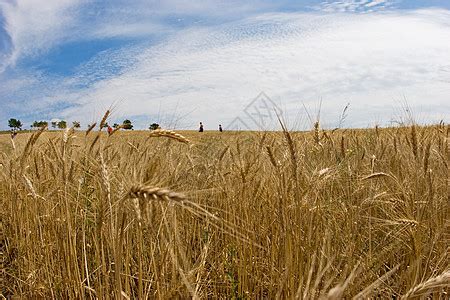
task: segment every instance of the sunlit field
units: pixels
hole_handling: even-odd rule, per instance
[[[449,229],[449,125],[418,126],[356,130],[322,130],[317,127],[308,132],[220,132],[118,131],[110,135],[95,128],[89,132],[79,130],[20,132],[12,141],[9,134],[0,135],[0,179],[2,276],[2,296],[62,298],[168,299],[172,298],[269,299],[283,298],[326,299],[425,297],[447,299],[450,279]]]

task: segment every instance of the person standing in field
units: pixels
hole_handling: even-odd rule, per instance
[[[11,139],[14,139],[17,135],[17,131],[14,129],[12,129],[11,132]]]
[[[199,132],[203,132],[204,131],[202,122],[200,122]]]
[[[223,125],[219,124],[219,131],[222,132],[223,132],[222,126]]]
[[[108,125],[107,129],[108,135],[111,135],[113,131],[113,128],[112,127]]]

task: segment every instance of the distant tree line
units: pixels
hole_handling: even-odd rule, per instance
[[[39,128],[46,127],[48,126],[48,122],[46,121],[34,121],[32,125],[30,126],[33,128]]]
[[[22,130],[23,124],[19,119],[12,118],[8,120],[8,125],[11,129],[16,130]],[[114,123],[112,127],[117,128],[119,127],[126,130],[132,130],[134,126],[131,120],[125,119],[122,124]],[[64,129],[68,127],[67,121],[63,120],[57,121],[55,120],[50,122],[51,127],[54,129]],[[49,121],[35,121],[29,126],[33,129],[34,128],[36,129],[49,126]],[[152,123],[149,127],[150,130],[155,130],[160,128],[160,125],[157,123]],[[81,128],[81,123],[78,121],[72,121],[72,128]],[[107,128],[110,126],[106,121],[102,128]],[[90,127],[90,125],[87,126]]]

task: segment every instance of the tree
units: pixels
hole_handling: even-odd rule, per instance
[[[67,122],[63,120],[62,120],[57,123],[57,127],[60,129],[65,129],[67,126]]]
[[[34,121],[32,125],[32,127],[37,128],[47,127],[48,126],[48,122],[46,121]]]
[[[114,123],[113,126],[113,128],[118,128],[120,125],[118,123]]]
[[[109,126],[108,122],[105,122],[102,127],[103,128],[107,128]]]
[[[150,130],[155,130],[160,128],[160,125],[157,123],[152,123],[149,127]]]
[[[73,121],[72,124],[74,128],[80,128],[81,126],[79,121]]]
[[[133,128],[132,122],[130,120],[126,119],[127,120],[124,120],[122,125],[123,127],[123,129],[130,130]]]
[[[56,128],[58,124],[58,122],[56,121],[51,121],[52,128]]]
[[[21,129],[22,125],[21,121],[17,119],[12,118],[8,120],[8,126],[12,128],[13,129]]]

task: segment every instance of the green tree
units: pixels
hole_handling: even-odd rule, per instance
[[[120,125],[118,123],[114,123],[113,126],[113,128],[118,128]]]
[[[132,122],[128,119],[127,119],[125,120],[124,120],[122,125],[123,127],[123,129],[130,130],[133,128]]]
[[[56,128],[58,124],[58,122],[56,121],[51,121],[51,124],[52,128]]]
[[[48,122],[46,121],[34,121],[32,125],[32,127],[37,128],[47,127],[48,126]]]
[[[64,120],[62,120],[57,123],[57,127],[60,129],[65,129],[67,126],[67,122]]]
[[[21,121],[17,119],[12,118],[8,120],[8,126],[12,128],[13,129],[21,129],[23,125],[22,125]]]
[[[74,128],[80,128],[81,126],[79,121],[73,121],[72,124]]]
[[[157,123],[152,123],[149,127],[150,130],[155,130],[160,128],[160,125]]]

